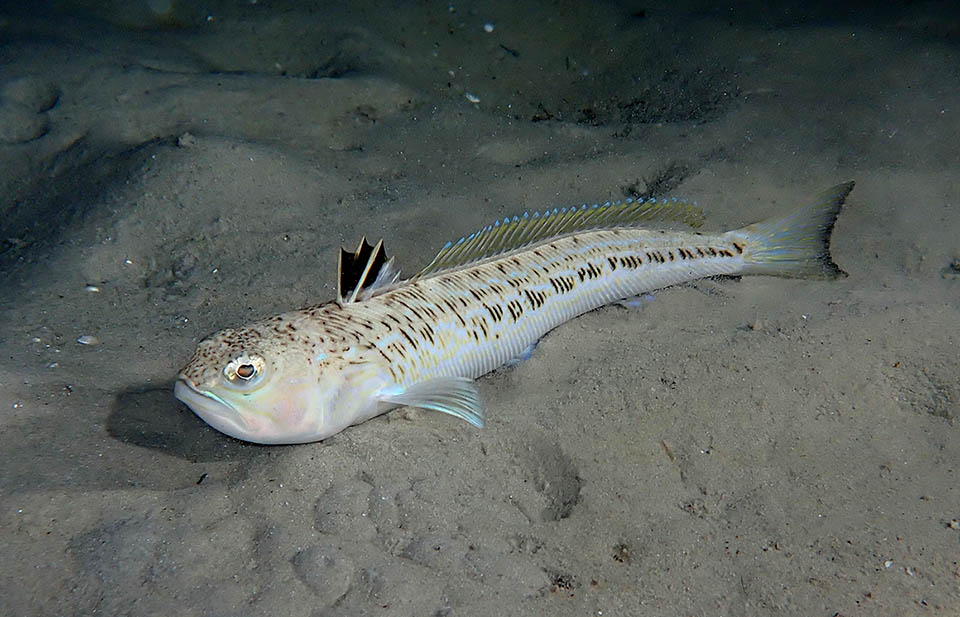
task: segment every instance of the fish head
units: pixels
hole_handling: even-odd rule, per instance
[[[367,364],[344,356],[342,350],[319,346],[317,337],[309,337],[272,322],[245,328],[223,330],[201,341],[191,359],[178,375],[174,395],[210,426],[236,439],[263,444],[284,444],[303,443],[321,440],[354,423],[375,415],[377,371]]]

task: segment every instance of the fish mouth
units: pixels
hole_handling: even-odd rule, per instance
[[[179,377],[174,387],[174,396],[188,407],[205,422],[217,430],[237,439],[246,440],[250,432],[250,428],[239,413],[228,403],[211,393],[200,390],[188,379],[184,377]]]

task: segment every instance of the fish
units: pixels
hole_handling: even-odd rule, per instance
[[[590,310],[688,281],[721,275],[764,275],[828,280],[846,276],[830,255],[830,238],[839,213],[854,185],[852,181],[832,187],[791,212],[727,232],[701,233],[704,215],[696,203],[675,199],[636,199],[560,208],[505,218],[444,246],[424,269],[404,280],[393,257],[388,258],[382,240],[372,246],[364,237],[353,252],[340,248],[336,299],[215,333],[199,342],[194,353],[175,380],[174,395],[212,428],[239,440],[261,444],[294,444],[320,441],[392,409],[405,406],[438,411],[482,427],[486,421],[475,380],[497,368],[528,357],[539,340],[552,329]]]

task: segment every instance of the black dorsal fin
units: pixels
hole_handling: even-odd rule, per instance
[[[361,292],[374,286],[382,269],[389,263],[384,249],[382,239],[374,246],[369,244],[363,236],[356,250],[351,253],[341,247],[338,266],[338,300],[343,304],[355,302]]]

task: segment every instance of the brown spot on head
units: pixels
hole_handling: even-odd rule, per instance
[[[225,329],[210,336],[200,342],[197,347],[193,356],[181,372],[181,376],[196,384],[208,383],[218,378],[221,372],[232,361],[244,355],[250,355],[261,356],[260,344],[263,338],[262,334],[258,330],[249,328],[240,329]]]
[[[295,349],[309,356],[315,355],[311,351],[314,341],[310,340],[294,327],[285,316],[274,317],[242,328],[230,328],[214,333],[199,343],[191,359],[179,374],[197,386],[213,383],[225,376],[229,379],[249,379],[256,373],[253,360],[266,366],[272,364],[271,359],[279,358]]]

